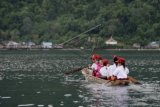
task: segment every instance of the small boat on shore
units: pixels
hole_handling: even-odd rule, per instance
[[[139,84],[141,83],[137,81],[137,80],[130,76],[127,77],[130,79],[126,80],[116,80],[114,81],[102,79],[94,76],[92,76],[92,70],[88,69],[89,68],[85,68],[81,70],[82,73],[86,79],[87,80],[90,82],[93,82],[107,85],[108,86],[126,86],[130,84]]]

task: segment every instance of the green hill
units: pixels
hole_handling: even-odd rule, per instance
[[[133,43],[140,43],[144,45],[151,41],[160,41],[160,0],[1,0],[0,7],[0,40],[2,41],[6,40],[25,41],[33,41],[39,43],[42,41],[51,41],[55,43],[60,43],[81,33],[90,28],[99,24],[103,24],[98,30],[87,33],[90,36],[95,35],[100,38],[101,42],[108,38],[112,35],[117,40],[127,45],[131,45]]]

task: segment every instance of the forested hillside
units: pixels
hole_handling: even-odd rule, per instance
[[[112,35],[116,39],[127,44],[140,43],[144,45],[151,41],[160,41],[160,0],[1,0],[0,5],[0,40],[2,41],[6,40],[25,41],[33,41],[39,43],[42,41],[51,41],[55,43],[60,43],[83,32],[88,29],[99,24],[103,24],[97,31],[93,31],[88,35],[98,35],[102,41],[107,38],[108,38]]]

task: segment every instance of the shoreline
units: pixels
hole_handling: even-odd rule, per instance
[[[91,50],[89,49],[84,49],[72,48],[68,48],[64,49],[66,48],[60,49],[55,48],[49,49],[37,49],[39,48],[31,49],[18,49],[20,48],[16,49],[6,49],[2,48],[1,50],[0,48],[0,51],[10,51],[15,50],[20,51],[24,50],[28,51],[32,51],[33,50],[34,51],[43,50],[41,51],[46,50]],[[98,50],[103,50],[116,51],[160,51],[160,47],[159,49],[95,49]]]

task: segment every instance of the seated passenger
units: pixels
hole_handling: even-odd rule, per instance
[[[113,72],[114,72],[117,67],[118,63],[118,57],[119,56],[115,55],[113,57],[113,64],[109,66],[109,73],[110,71],[109,76],[111,77]]]
[[[93,63],[90,68],[93,70],[93,71],[92,75],[95,76],[96,76],[96,74],[99,70],[101,67],[100,62],[102,59],[102,57],[100,55],[96,54],[94,54],[94,56],[93,54],[91,58]]]
[[[100,72],[99,70],[100,76],[99,77],[103,79],[105,79],[109,78],[109,68],[108,70],[109,65],[109,61],[107,59],[103,59],[102,62],[103,66],[100,70]]]
[[[121,57],[118,59],[118,65],[116,69],[115,70],[112,75],[111,80],[117,80],[115,79],[122,80],[127,80],[128,79],[127,76],[129,74],[129,70],[125,65],[125,59]]]

